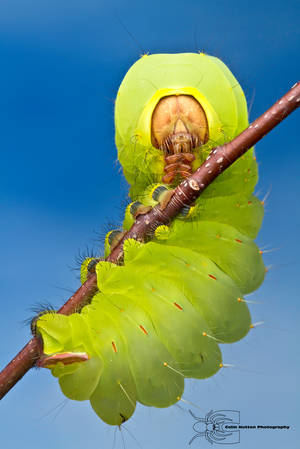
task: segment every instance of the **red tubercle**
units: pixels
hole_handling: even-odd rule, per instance
[[[180,310],[182,311],[183,309],[178,303],[174,302],[173,304]]]
[[[142,330],[145,335],[148,335],[148,333],[145,328],[141,325],[139,325],[140,329]]]

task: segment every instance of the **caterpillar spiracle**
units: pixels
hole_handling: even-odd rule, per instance
[[[244,337],[251,326],[251,318],[243,296],[258,288],[264,279],[265,269],[259,249],[254,242],[263,218],[263,204],[252,194],[258,178],[254,150],[251,149],[213,182],[192,206],[186,209],[168,226],[158,226],[151,241],[140,242],[130,239],[124,242],[124,261],[119,265],[101,260],[85,259],[81,269],[81,281],[85,282],[91,270],[96,270],[98,291],[82,310],[69,316],[48,312],[37,319],[36,328],[43,341],[44,354],[43,365],[58,379],[62,391],[68,398],[79,401],[88,400],[99,417],[110,425],[119,425],[130,418],[138,401],[145,406],[167,407],[177,402],[183,394],[185,378],[206,378],[215,374],[223,366],[219,343],[232,343]],[[128,230],[138,216],[157,204],[167,204],[172,193],[172,189],[204,162],[212,148],[232,139],[248,125],[247,105],[240,85],[227,67],[217,58],[202,53],[144,55],[130,68],[120,86],[115,103],[115,122],[118,157],[130,187],[131,204],[126,208],[122,231]],[[122,234],[111,230],[105,241],[106,257]]]

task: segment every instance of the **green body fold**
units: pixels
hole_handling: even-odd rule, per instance
[[[67,317],[51,313],[41,316],[37,322],[37,329],[43,339],[45,354],[83,352],[89,354],[89,360],[65,365],[59,363],[51,367],[53,375],[59,378],[61,389],[67,397],[77,400],[89,399],[94,410],[107,424],[120,425],[132,415],[137,401],[148,406],[167,407],[177,402],[183,394],[185,378],[205,378],[213,375],[223,366],[219,344],[235,342],[247,335],[251,324],[251,317],[243,296],[258,288],[266,273],[260,252],[253,241],[259,230],[263,216],[263,205],[253,194],[257,179],[257,166],[252,148],[222,174],[206,189],[186,216],[179,216],[168,226],[158,227],[152,240],[146,244],[130,239],[124,243],[124,264],[119,266],[103,261],[97,263],[96,270],[99,291],[81,311]],[[206,158],[213,147],[230,140],[248,125],[246,102],[241,88],[227,67],[218,59],[206,54],[145,55],[130,68],[122,83],[117,96],[115,113],[116,137],[119,159],[130,187],[130,195],[133,201],[139,200],[144,206],[153,206],[158,203],[151,197],[157,182],[161,183],[164,167],[163,153],[151,144],[151,115],[161,97],[180,94],[192,95],[199,101],[206,113],[209,131],[209,140],[197,150],[193,168],[197,168]],[[122,229],[128,230],[134,221],[128,205]],[[82,264],[81,281],[87,280],[89,259]],[[106,243],[106,257],[110,250],[108,237]]]

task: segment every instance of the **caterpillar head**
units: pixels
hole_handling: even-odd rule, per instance
[[[116,143],[120,162],[123,167],[125,177],[131,185],[130,196],[134,201],[149,184],[163,182],[174,186],[197,169],[206,158],[211,148],[230,140],[248,125],[246,101],[240,85],[224,63],[214,57],[203,54],[185,53],[183,54],[160,54],[144,56],[129,69],[118,91],[115,109]]]

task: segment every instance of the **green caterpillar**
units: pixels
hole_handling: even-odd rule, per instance
[[[261,225],[264,205],[252,194],[257,181],[257,166],[252,148],[210,185],[192,207],[186,209],[168,226],[158,226],[151,241],[139,242],[129,238],[124,245],[124,261],[121,266],[104,261],[88,259],[82,264],[81,281],[85,282],[91,270],[96,270],[99,291],[82,311],[68,316],[48,313],[38,318],[36,328],[43,340],[45,357],[43,363],[59,381],[63,393],[69,398],[80,401],[88,399],[98,416],[108,424],[120,425],[133,414],[137,401],[147,406],[167,407],[177,402],[183,394],[185,378],[204,378],[214,375],[222,366],[222,358],[218,343],[232,343],[244,337],[251,326],[250,314],[242,296],[258,288],[264,279],[265,269],[260,252],[253,241]],[[130,68],[119,89],[115,109],[116,141],[119,159],[130,187],[130,195],[133,202],[126,209],[123,227],[125,232],[139,216],[160,202],[163,208],[172,194],[172,188],[204,162],[212,148],[231,139],[248,126],[247,107],[242,89],[227,67],[219,59],[203,54],[186,53],[144,56]],[[106,257],[123,234],[112,230],[105,238]]]

